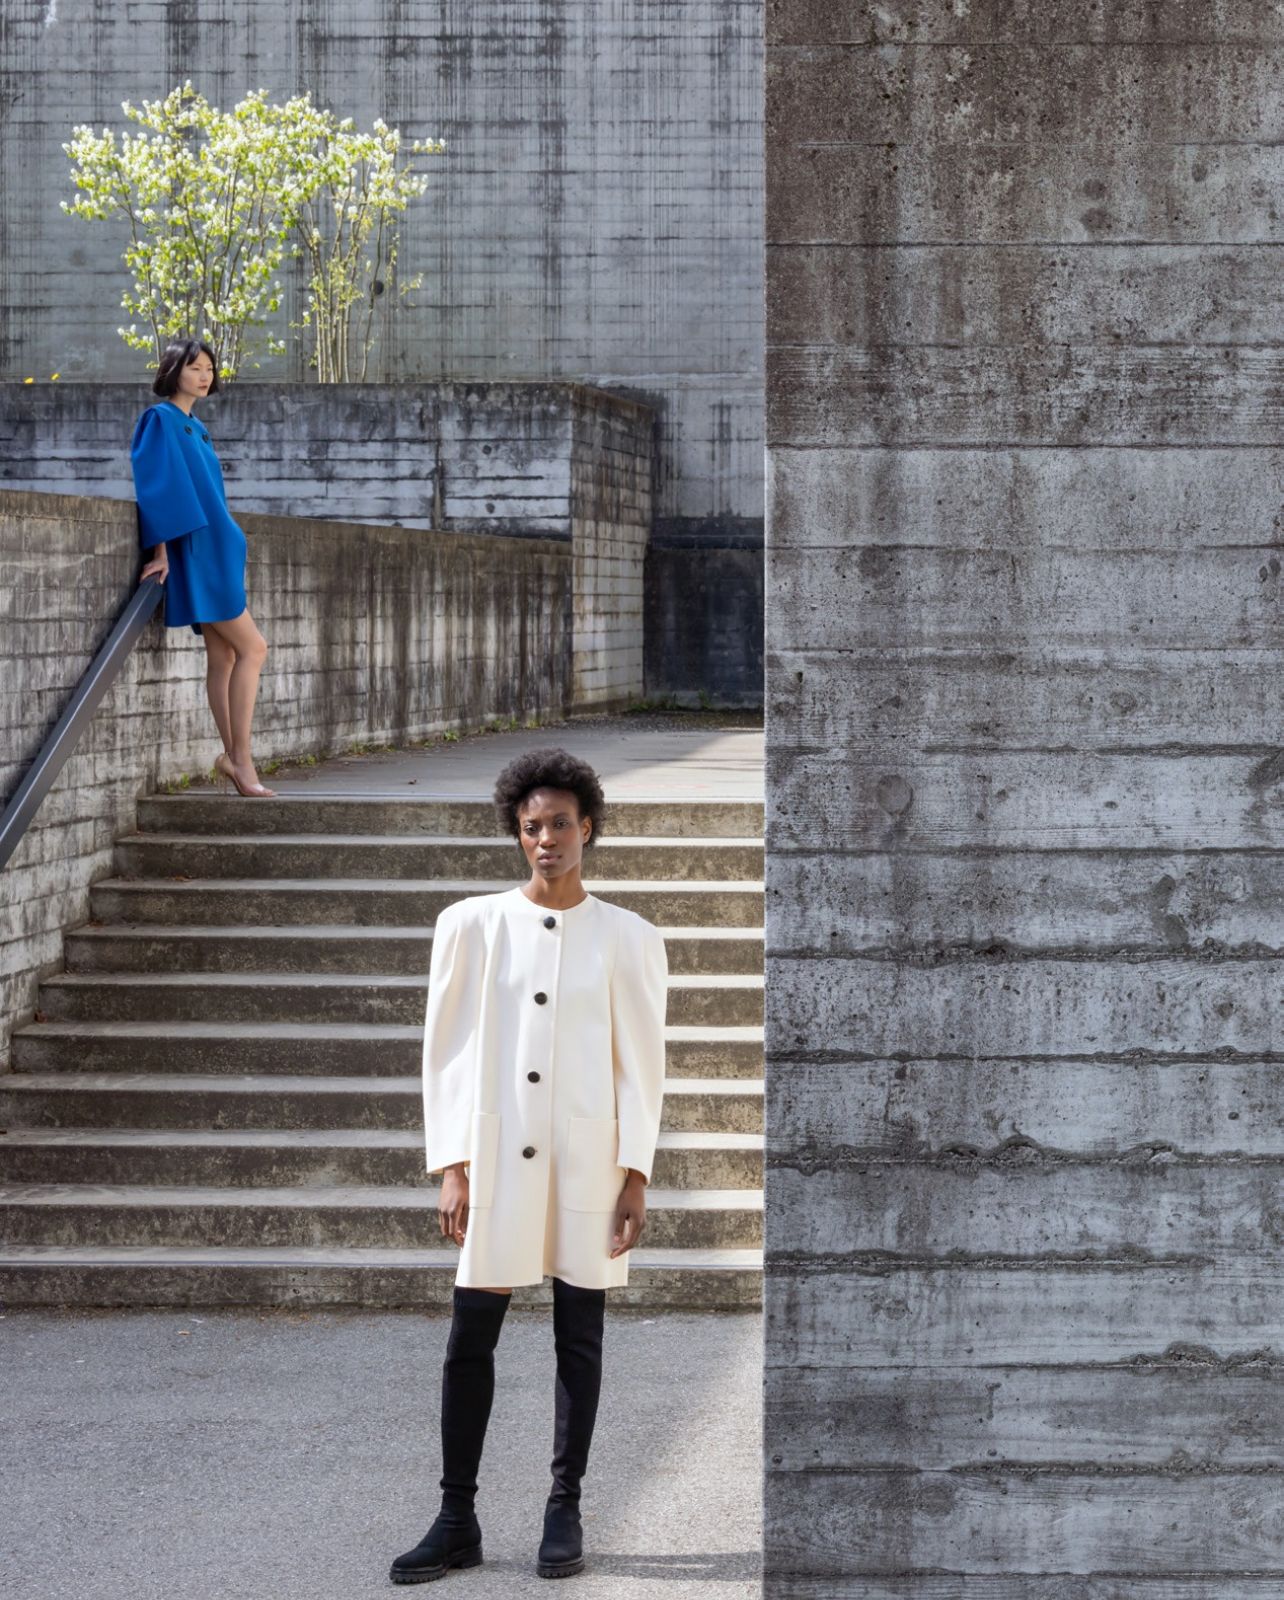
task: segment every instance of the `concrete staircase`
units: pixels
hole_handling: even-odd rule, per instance
[[[11,1304],[265,1304],[415,1306],[448,1301],[456,1254],[437,1234],[434,1187],[423,1172],[419,1056],[432,923],[440,908],[463,895],[506,888],[526,871],[514,842],[492,837],[493,809],[483,801],[308,797],[260,801],[196,793],[144,801],[138,833],[118,843],[115,876],[92,890],[92,922],[67,936],[67,971],[41,986],[39,1019],[14,1037],[14,1071],[0,1085],[0,1298]],[[632,802],[612,807],[610,829],[588,860],[594,894],[637,910],[665,931],[671,974],[665,1114],[643,1247],[635,1250],[626,1302],[653,1307],[743,1307],[760,1303],[762,1192],[762,805],[749,802]]]

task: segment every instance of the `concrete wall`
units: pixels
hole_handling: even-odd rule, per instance
[[[402,267],[426,280],[396,311],[395,326],[370,376],[380,380],[562,380],[595,384],[644,400],[661,414],[658,532],[753,530],[760,539],[762,511],[762,10],[759,0],[289,0],[271,7],[242,0],[136,0],[126,7],[99,0],[11,0],[0,29],[0,139],[5,151],[0,187],[0,377],[131,380],[143,364],[119,339],[123,230],[63,216],[57,202],[73,195],[62,145],[75,124],[124,126],[120,102],[159,98],[187,78],[223,107],[259,86],[279,100],[299,92],[365,122],[380,114],[411,138],[437,134],[450,141],[428,194],[405,217]],[[265,362],[261,376],[304,378],[306,370]],[[284,314],[297,321],[302,303],[292,290]]]
[[[572,704],[572,550],[568,541],[463,536],[251,514],[242,520],[249,537],[248,591],[270,649],[256,717],[256,754],[261,760],[420,737],[453,726],[477,726],[492,717],[560,715]],[[4,873],[5,916],[0,919],[0,1058],[14,1023],[30,1013],[38,977],[61,964],[63,929],[87,918],[89,883],[110,871],[114,839],[135,826],[137,800],[164,781],[206,771],[219,747],[205,700],[203,644],[187,629],[165,630],[157,620],[136,650]],[[138,569],[135,507],[106,498],[2,492],[0,513],[0,796],[12,793],[129,594]]]
[[[572,701],[578,706],[620,706],[637,699],[644,686],[644,589],[645,561],[652,520],[652,414],[640,406],[624,405],[579,387],[570,396],[571,428],[568,499],[574,562],[573,603],[574,672]]]
[[[644,598],[646,691],[652,698],[672,698],[681,704],[756,707],[763,704],[763,553],[759,545],[719,547],[653,544],[647,553]]]
[[[1280,176],[1284,15],[1268,3],[854,4],[776,0],[768,6],[768,1078],[766,1537],[769,1596],[909,1600],[1264,1600],[1284,1592],[1284,1532],[1278,1515],[1284,1414],[1284,1009],[1284,754],[1281,744]]]
[[[573,702],[578,708],[616,706],[643,693],[643,580],[653,501],[655,416],[647,406],[599,391],[567,384],[359,385],[237,384],[202,402],[201,410],[219,450],[234,515],[248,511],[571,541],[574,547]],[[136,416],[155,397],[137,384],[0,384],[0,483],[47,493],[76,489],[133,499],[128,446]]]

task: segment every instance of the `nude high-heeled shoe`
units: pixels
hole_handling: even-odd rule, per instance
[[[230,781],[243,797],[271,797],[275,795],[275,791],[259,783],[248,787],[242,784],[227,754],[224,752],[215,758],[214,769],[225,781]]]

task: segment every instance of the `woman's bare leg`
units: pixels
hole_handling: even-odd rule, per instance
[[[212,627],[206,625],[201,629],[207,653],[206,686],[209,703],[226,755],[231,756],[233,740],[229,706],[229,682],[236,658],[234,650]]]
[[[230,763],[242,785],[248,787],[258,784],[258,776],[253,763],[251,744],[253,715],[260,674],[268,653],[267,645],[247,610],[231,621],[203,624],[205,630],[213,630],[233,651],[235,658],[228,680],[228,708],[231,742],[228,753]]]

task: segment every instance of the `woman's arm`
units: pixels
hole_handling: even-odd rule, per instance
[[[651,1181],[656,1139],[660,1138],[660,1109],[664,1096],[664,1015],[669,995],[669,965],[662,934],[642,917],[624,917],[612,970],[612,1052],[615,1077],[616,1117],[620,1118],[620,1165],[633,1169],[645,1183]]]
[[[631,913],[623,919],[611,977],[611,1014],[613,1062],[619,1130],[618,1164],[639,1174],[644,1182],[649,1183],[659,1129],[665,1074],[665,1017],[667,1002],[667,958],[663,937],[655,927]]]
[[[469,1179],[464,1165],[470,1154],[472,1114],[475,1091],[475,1037],[480,1004],[480,958],[461,929],[456,907],[446,907],[436,922],[433,937],[423,1051],[423,1090],[427,1172],[442,1171],[438,1208],[440,1234],[462,1248],[466,1234],[470,1196]]]
[[[144,411],[137,421],[131,443],[131,460],[138,513],[140,543],[152,562],[163,558],[154,554],[168,542],[209,526],[209,515],[202,504],[173,424],[162,413],[162,407],[154,406]]]
[[[660,1125],[665,1073],[665,1017],[667,1002],[667,958],[663,937],[656,928],[642,919],[629,915],[622,923],[611,978],[612,1048],[619,1136],[617,1161],[628,1173],[618,1201],[611,1255],[613,1259],[635,1245],[645,1223],[645,1188],[649,1184]]]
[[[471,927],[463,926],[457,903],[444,909],[437,919],[433,937],[422,1058],[426,1167],[429,1174],[469,1160],[474,1095],[476,1032],[480,1008],[481,952]]]

